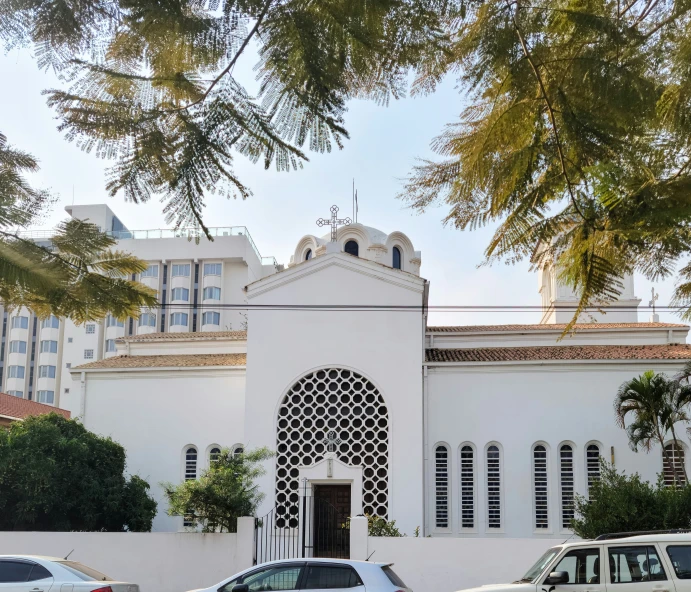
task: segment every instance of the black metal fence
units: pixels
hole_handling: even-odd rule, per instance
[[[281,559],[321,557],[349,559],[350,555],[350,518],[326,500],[304,495],[297,503],[290,505],[278,505],[263,517],[256,519],[255,534],[255,564]]]

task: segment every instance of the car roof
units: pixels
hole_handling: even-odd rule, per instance
[[[341,563],[345,565],[354,565],[363,566],[367,565],[372,566],[379,566],[381,567],[394,565],[392,563],[357,560],[334,558],[293,558],[291,559],[284,559],[265,562],[261,565],[288,563],[304,562],[315,563],[321,562],[326,563]]]
[[[66,560],[63,558],[49,556],[35,555],[25,555],[15,554],[13,555],[0,555],[0,559],[21,559],[38,560],[58,562]]]
[[[628,536],[622,533],[622,536],[617,538],[609,538],[598,540],[581,540],[570,543],[566,543],[556,546],[571,547],[576,547],[586,545],[591,545],[594,543],[600,544],[625,543],[663,542],[678,542],[691,543],[691,533],[676,533],[656,534]]]

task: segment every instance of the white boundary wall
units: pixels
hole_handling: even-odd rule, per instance
[[[373,562],[394,562],[393,569],[414,592],[451,592],[481,585],[511,582],[520,579],[545,551],[552,546],[563,543],[565,539],[453,538],[449,537],[425,538],[404,537],[400,538],[368,537],[368,552]]]
[[[0,532],[0,555],[16,554],[64,557],[74,549],[69,558],[101,571],[112,578],[139,584],[141,592],[181,592],[210,586],[242,570],[252,566],[254,542],[254,519],[240,519],[237,534],[165,533],[36,532]]]

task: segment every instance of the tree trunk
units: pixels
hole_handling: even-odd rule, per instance
[[[675,447],[678,450],[684,451],[681,445],[677,439],[675,431],[673,425],[670,427]],[[689,483],[688,478],[686,467],[686,460],[684,454],[684,460],[681,464],[684,477],[684,485],[687,485]]]

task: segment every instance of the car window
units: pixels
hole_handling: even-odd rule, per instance
[[[303,589],[313,590],[318,589],[335,589],[352,588],[363,585],[359,576],[355,570],[348,566],[324,565],[311,565],[307,567],[307,576]]]
[[[629,583],[666,580],[667,578],[654,546],[628,546],[626,547],[610,547],[608,551],[611,583]]]
[[[0,583],[6,583],[27,582],[34,564],[30,562],[26,562],[7,560],[0,560]]]
[[[383,566],[382,570],[385,574],[391,583],[395,586],[403,588],[407,588],[406,584],[402,580],[394,571],[390,566]]]
[[[28,581],[34,581],[52,578],[53,577],[49,570],[43,566],[38,564],[34,564],[28,579]]]
[[[252,592],[284,590],[296,590],[299,582],[302,566],[297,565],[277,566],[276,565],[252,572],[240,578],[235,579],[222,587],[218,592],[231,592],[234,586],[240,584],[247,584],[250,591]]]
[[[691,545],[674,545],[672,546],[667,546],[666,550],[676,574],[679,579],[691,579]]]
[[[546,551],[540,558],[528,571],[522,578],[523,581],[532,581],[540,575],[551,561],[552,561],[562,549],[559,547],[555,547]]]
[[[600,583],[600,552],[598,548],[577,548],[567,553],[551,571],[554,572],[566,572],[569,578],[567,584],[593,584]]]
[[[75,561],[58,561],[57,563],[66,569],[80,580],[85,581],[114,581],[104,574]]]

